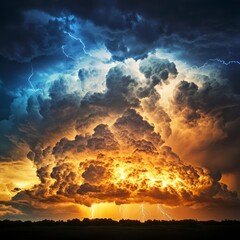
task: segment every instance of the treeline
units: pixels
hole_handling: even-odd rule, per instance
[[[240,221],[236,220],[230,220],[216,221],[212,220],[206,221],[200,221],[191,219],[179,220],[168,220],[170,221],[162,220],[148,220],[144,222],[141,222],[137,220],[126,220],[124,219],[117,221],[111,219],[101,218],[92,219],[84,218],[83,220],[77,219],[73,219],[65,221],[61,220],[56,221],[52,220],[47,220],[47,219],[40,221],[28,221],[14,220],[16,221],[10,220],[4,220],[0,221],[0,227],[25,226],[58,226],[62,225],[67,226],[99,226],[103,225],[120,226],[138,226],[161,225],[180,225],[189,226],[210,225],[215,225],[219,226],[224,225],[240,225]]]

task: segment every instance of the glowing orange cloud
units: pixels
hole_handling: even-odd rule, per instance
[[[145,202],[163,204],[171,206],[186,205],[192,205],[201,203],[213,204],[224,201],[234,200],[237,196],[228,190],[226,186],[212,177],[210,172],[206,169],[184,164],[174,152],[167,146],[163,146],[163,142],[160,135],[154,131],[154,127],[149,124],[142,116],[133,109],[128,109],[122,116],[118,117],[113,125],[99,124],[94,129],[93,134],[85,136],[77,135],[74,140],[63,139],[52,148],[50,147],[34,153],[29,153],[29,157],[34,160],[37,166],[37,173],[41,181],[41,184],[35,186],[31,191],[27,191],[26,194],[33,198],[54,201],[70,201],[79,203],[88,206],[96,203],[107,202],[114,202],[118,204],[135,203]]]

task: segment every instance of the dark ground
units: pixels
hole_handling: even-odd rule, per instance
[[[5,220],[0,222],[0,233],[1,239],[42,239],[40,240],[49,239],[112,239],[110,240],[119,239],[123,240],[134,239],[185,239],[183,240],[192,239],[196,240],[199,239],[215,239],[219,238],[234,239],[238,239],[240,231],[240,221],[226,221],[218,222],[212,221],[204,222],[200,222],[192,220],[174,221],[149,221],[142,223],[135,221],[123,220],[116,222],[112,220],[102,219],[90,220],[86,219],[82,221],[75,219],[66,222],[60,221],[57,222],[46,220],[39,222],[31,222],[11,221]]]

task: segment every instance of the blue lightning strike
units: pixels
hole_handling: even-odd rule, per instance
[[[74,36],[70,33],[65,31],[62,32],[66,34],[69,36],[69,37],[75,40],[80,42],[82,45],[83,46],[82,49],[84,53],[85,54],[91,56],[93,56],[85,50],[86,47],[84,43],[81,39]]]
[[[63,44],[62,47],[61,46],[63,54],[68,58],[73,59],[71,60],[76,60],[74,58],[69,55],[65,52],[65,46]]]
[[[222,64],[227,66],[232,64],[236,64],[240,65],[240,61],[236,60],[233,60],[227,61],[217,58],[213,58],[215,59],[208,59],[203,65],[199,67],[195,65],[191,67],[190,66],[190,70],[192,68],[201,69],[205,67],[209,62],[218,62]]]
[[[31,73],[29,77],[28,76],[28,81],[31,87],[35,92],[36,90],[33,85],[31,81],[32,76],[33,78],[34,72],[34,71],[32,63],[31,64]]]
[[[225,61],[221,59],[216,58],[214,59],[210,59],[207,61],[216,61],[221,63],[227,66],[227,65],[234,64],[239,64],[240,66],[240,61],[233,60],[227,61]]]

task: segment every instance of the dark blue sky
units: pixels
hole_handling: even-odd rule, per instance
[[[75,26],[80,24],[82,37],[89,49],[93,48],[102,43],[112,55],[112,59],[121,60],[131,57],[136,59],[144,57],[149,52],[157,48],[161,48],[176,55],[181,59],[190,64],[202,65],[208,58],[220,58],[226,60],[237,60],[239,51],[239,2],[234,0],[228,1],[153,1],[103,1],[63,1],[6,1],[1,4],[1,26],[2,31],[0,43],[0,52],[1,106],[1,119],[8,119],[10,112],[10,104],[13,99],[11,92],[24,85],[29,74],[30,62],[37,62],[36,68],[42,69],[51,67],[66,59],[61,54],[61,47],[66,44],[69,40],[63,31],[71,30],[73,34]],[[239,84],[234,81],[233,85],[239,89]]]

